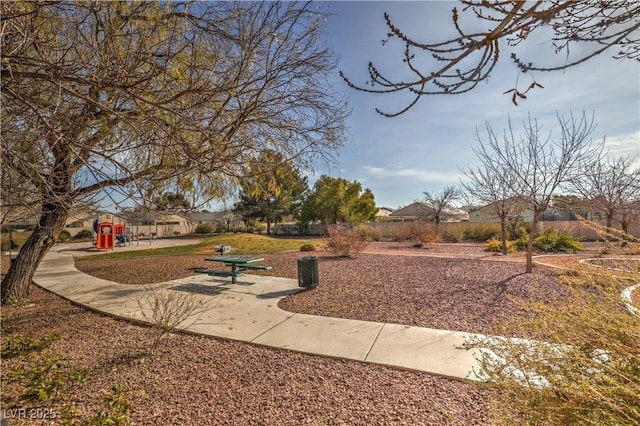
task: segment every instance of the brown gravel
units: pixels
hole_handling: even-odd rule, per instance
[[[404,324],[434,328],[490,333],[501,319],[522,314],[510,297],[529,297],[539,286],[547,296],[561,292],[556,272],[543,267],[537,267],[532,275],[524,274],[524,266],[514,262],[496,262],[477,258],[500,258],[483,253],[480,245],[433,245],[428,249],[412,249],[395,242],[397,256],[388,253],[394,243],[381,243],[368,248],[379,253],[362,253],[353,258],[338,258],[324,252],[294,252],[263,255],[265,264],[274,267],[271,271],[259,273],[297,279],[297,257],[312,255],[318,256],[320,284],[316,289],[299,293],[280,302],[279,306],[288,311],[335,317]],[[142,259],[129,259],[98,261],[85,260],[76,262],[77,267],[85,272],[99,277],[132,284],[164,281],[193,275],[193,269],[208,266],[201,255],[187,256],[171,256]],[[470,259],[427,257],[423,254],[466,256]]]
[[[17,308],[3,308],[3,341],[17,334],[40,336],[57,333],[64,337],[45,351],[66,354],[72,368],[87,371],[87,381],[76,385],[61,398],[39,404],[40,409],[54,410],[60,417],[63,405],[72,405],[78,419],[87,419],[101,408],[100,399],[114,385],[126,384],[125,395],[132,407],[130,424],[141,425],[410,425],[483,425],[488,423],[485,404],[490,394],[480,386],[418,373],[349,361],[330,359],[198,336],[178,334],[168,336],[154,358],[144,355],[150,338],[149,329],[99,315],[75,306],[34,286],[30,305]],[[4,409],[26,406],[16,400],[19,386],[6,380],[8,371],[16,365],[17,359],[2,359],[2,405]],[[11,425],[53,424],[48,421],[12,420]]]
[[[472,384],[374,365],[318,357],[198,336],[178,334],[168,336],[154,358],[145,354],[150,338],[149,329],[99,315],[74,306],[54,295],[34,286],[30,306],[2,308],[2,339],[18,334],[37,336],[58,333],[64,337],[46,350],[65,354],[73,368],[87,370],[89,380],[75,386],[62,398],[40,405],[59,411],[64,404],[72,404],[79,419],[88,419],[99,407],[100,398],[114,385],[127,384],[126,396],[132,407],[131,424],[146,425],[166,424],[173,425],[298,425],[482,425],[490,423],[485,408],[491,394],[478,384]],[[290,311],[467,331],[492,332],[499,319],[522,315],[509,296],[531,297],[537,284],[543,291],[542,298],[562,292],[555,271],[537,266],[533,274],[526,275],[522,264],[510,262],[494,262],[505,258],[488,256],[477,244],[438,244],[419,249],[393,243],[377,243],[353,259],[334,258],[323,252],[265,254],[263,263],[274,267],[268,274],[297,278],[297,257],[312,255],[319,256],[320,285],[316,289],[299,293],[280,302],[280,307]],[[95,276],[131,284],[165,281],[192,275],[195,268],[208,266],[202,255],[192,256],[170,256],[102,261],[77,260],[76,267]],[[16,399],[18,385],[6,380],[6,373],[19,362],[14,359],[2,359],[2,408],[23,406]],[[11,424],[40,424],[30,420]]]

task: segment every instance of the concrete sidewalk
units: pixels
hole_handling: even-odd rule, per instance
[[[229,279],[220,279],[201,274],[192,277],[151,285],[155,288],[194,294],[206,308],[201,315],[184,322],[186,330],[194,333],[313,354],[392,366],[460,379],[481,380],[474,372],[479,370],[477,350],[463,349],[464,342],[472,335],[468,333],[384,323],[342,319],[286,312],[277,306],[279,300],[301,290],[296,280],[274,277],[247,275],[240,278],[237,284],[231,284]],[[75,268],[73,258],[67,254],[51,251],[44,258],[34,278],[36,284],[78,304],[120,318],[144,321],[139,302],[145,294],[144,286],[121,284],[101,279],[82,273]]]

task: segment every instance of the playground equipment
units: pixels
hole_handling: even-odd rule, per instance
[[[98,249],[110,249],[114,247],[114,239],[118,246],[123,246],[126,240],[125,229],[125,224],[114,224],[111,222],[105,222],[97,223],[97,220],[94,224],[94,230],[97,234],[96,247]]]

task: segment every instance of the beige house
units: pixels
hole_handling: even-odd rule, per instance
[[[469,222],[476,223],[499,223],[500,219],[497,215],[495,206],[492,204],[490,204],[485,206],[477,207],[470,209],[469,214]],[[533,210],[529,208],[526,208],[519,214],[524,222],[531,222],[533,219]]]
[[[426,216],[426,211],[427,207],[423,203],[415,202],[407,206],[399,209],[388,215],[386,220],[397,222],[409,222],[417,220],[424,220]],[[460,222],[469,221],[469,213],[461,209],[455,208],[447,208],[446,211],[448,218],[442,222]]]
[[[395,210],[391,208],[385,207],[379,207],[377,212],[376,215],[376,219],[379,221],[384,221],[388,220],[388,218]]]

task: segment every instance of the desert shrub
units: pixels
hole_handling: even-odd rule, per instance
[[[382,232],[379,228],[367,225],[358,225],[357,228],[358,231],[363,238],[374,241],[379,241],[382,237]]]
[[[5,335],[1,354],[2,358],[11,358],[20,356],[23,357],[33,352],[39,352],[50,345],[54,341],[60,339],[60,334],[53,334],[45,336],[37,340],[30,336],[21,334],[11,335]]]
[[[193,293],[185,293],[157,287],[152,285],[146,285],[144,291],[141,296],[136,300],[139,308],[139,313],[144,320],[152,326],[152,332],[149,353],[153,355],[163,336],[173,331],[181,325],[185,327],[189,325],[193,325],[209,307]]]
[[[400,241],[409,241],[413,247],[421,247],[425,244],[430,243],[434,243],[439,241],[439,237],[436,231],[434,224],[421,221],[412,221],[414,222],[405,223],[399,230],[398,236]]]
[[[44,355],[34,352],[29,354],[26,358],[22,358],[19,363],[11,368],[8,373],[9,380],[19,382],[24,386],[24,391],[20,398],[20,400],[26,403],[36,403],[48,401],[60,398],[64,396],[66,390],[75,382],[82,382],[86,380],[86,372],[69,368],[67,358],[59,354],[53,353]]]
[[[488,239],[484,247],[484,251],[495,253],[502,253],[502,243],[500,239],[493,237],[495,238]],[[513,242],[507,240],[507,251],[511,253],[515,251],[515,248]]]
[[[549,228],[534,238],[534,249],[544,252],[564,252],[573,253],[584,250],[584,247],[579,243],[580,239],[571,235],[565,231],[558,233],[557,228]]]
[[[620,290],[640,280],[639,275],[627,279],[608,274],[590,274],[583,270],[560,276],[564,296],[557,295],[542,303],[538,297],[513,300],[528,313],[504,322],[496,334],[504,336],[526,336],[534,340],[473,337],[466,347],[489,349],[478,357],[486,381],[485,386],[496,389],[490,404],[490,413],[497,425],[640,425],[640,406],[637,399],[640,394],[640,316],[632,314],[626,307],[620,295]],[[619,248],[613,246],[612,251],[623,253]]]
[[[443,241],[456,242],[460,242],[464,240],[465,233],[463,227],[458,224],[448,224],[440,231],[440,236]]]
[[[306,252],[309,251],[315,251],[316,248],[315,245],[311,244],[305,244],[300,247],[300,251]]]
[[[93,231],[89,229],[83,229],[71,238],[74,240],[83,240],[92,239],[93,237]]]
[[[209,234],[213,232],[213,229],[211,225],[207,223],[202,223],[197,225],[194,231],[195,234]]]
[[[467,223],[464,227],[464,240],[486,241],[492,238],[500,235],[500,224],[492,223]]]
[[[70,238],[71,240],[71,235],[69,231],[65,229],[60,232],[58,236],[58,241],[60,242],[64,242],[69,240]]]
[[[365,249],[369,242],[368,237],[363,237],[357,229],[349,229],[340,225],[339,226],[331,227],[327,229],[329,240],[327,244],[327,248],[329,252],[335,255],[343,257],[351,257]]]
[[[125,393],[126,389],[126,385],[118,385],[111,388],[108,395],[101,398],[102,403],[106,408],[97,411],[89,420],[89,425],[108,425],[117,426],[129,424],[129,418],[131,411],[131,406],[126,397]]]

